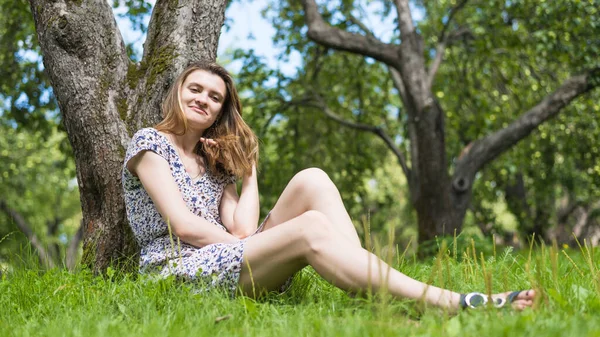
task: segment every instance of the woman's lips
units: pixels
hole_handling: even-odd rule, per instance
[[[208,117],[208,113],[204,110],[200,108],[195,106],[191,106],[190,108],[195,111],[201,114],[207,115]]]

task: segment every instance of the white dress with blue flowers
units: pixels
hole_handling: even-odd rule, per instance
[[[156,272],[164,276],[170,275],[202,284],[208,289],[218,286],[228,288],[233,295],[236,291],[242,264],[245,240],[230,244],[221,243],[213,244],[200,248],[178,241],[174,235],[170,237],[168,224],[162,217],[138,178],[127,169],[126,164],[131,158],[142,151],[153,151],[168,162],[173,176],[189,209],[195,214],[202,217],[222,230],[226,230],[221,221],[219,213],[219,206],[225,185],[235,183],[235,177],[222,173],[212,172],[207,169],[204,175],[194,180],[189,176],[176,150],[166,137],[153,128],[144,128],[135,133],[126,154],[122,177],[128,221],[141,248],[140,259],[140,273]]]

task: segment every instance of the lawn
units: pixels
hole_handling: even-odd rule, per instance
[[[0,281],[0,336],[274,336],[278,337],[289,336],[600,336],[600,283],[597,264],[598,253],[590,248],[549,247],[544,245],[516,253],[510,249],[499,249],[485,255],[469,246],[462,251],[441,249],[437,256],[424,262],[393,255],[391,263],[406,274],[417,279],[461,292],[479,291],[494,292],[534,287],[540,295],[534,309],[518,313],[508,309],[493,309],[465,310],[456,315],[449,315],[440,309],[424,307],[419,301],[393,300],[384,293],[353,297],[325,283],[309,267],[300,273],[287,293],[270,295],[260,300],[254,300],[241,296],[232,299],[220,292],[200,293],[193,286],[168,279],[160,280],[117,272],[111,269],[103,278],[83,269],[71,273],[60,269],[43,271],[31,264],[4,271]]]

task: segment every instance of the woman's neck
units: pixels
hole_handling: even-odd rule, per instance
[[[204,131],[198,132],[188,131],[182,135],[177,135],[171,134],[176,146],[180,148],[185,154],[189,154],[193,153]]]

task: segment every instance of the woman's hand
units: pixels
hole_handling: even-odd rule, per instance
[[[201,137],[199,141],[208,146],[220,147],[219,146],[219,144],[214,139],[210,138]]]

